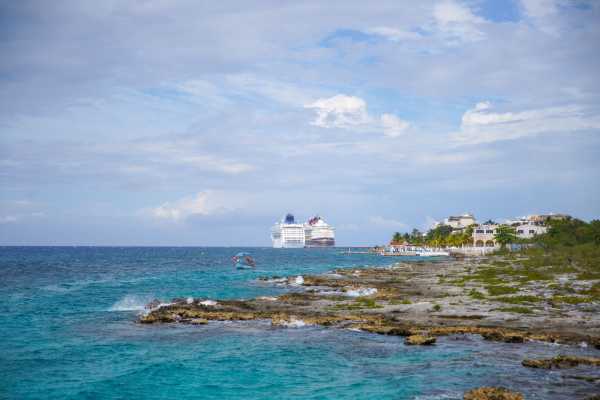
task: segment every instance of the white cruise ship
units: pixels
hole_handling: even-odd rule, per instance
[[[315,216],[307,221],[304,225],[305,237],[305,243],[306,247],[327,247],[335,245],[335,229],[324,221],[320,216]]]
[[[273,248],[303,248],[305,245],[305,230],[303,224],[296,223],[293,214],[287,214],[284,220],[276,223],[273,227],[271,233]]]

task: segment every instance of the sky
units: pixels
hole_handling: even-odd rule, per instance
[[[373,245],[387,242],[393,232],[423,229],[448,216],[471,211],[480,221],[551,212],[567,213],[585,220],[600,218],[600,2],[591,0],[293,1],[51,1],[0,1],[0,245],[83,245],[270,246],[270,226],[290,211],[302,222],[317,213],[335,227],[338,245]]]

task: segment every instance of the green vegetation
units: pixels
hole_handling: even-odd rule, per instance
[[[485,295],[475,289],[473,289],[469,292],[469,296],[474,299],[481,300],[485,299]]]
[[[432,309],[434,312],[438,312],[441,311],[442,308],[441,305],[437,304],[435,304]]]
[[[425,245],[435,247],[470,245],[472,242],[473,227],[467,227],[463,233],[452,233],[452,227],[445,225],[441,225],[428,231],[425,235],[417,229],[413,229],[411,233],[400,234],[399,232],[393,233],[392,242],[398,244],[406,242],[415,245]]]
[[[556,295],[552,298],[551,302],[555,305],[563,303],[568,304],[574,305],[584,303],[588,303],[594,300],[593,299],[592,297],[570,296],[564,296]]]
[[[515,243],[518,239],[515,233],[515,228],[511,226],[504,225],[500,225],[496,230],[494,237],[496,242],[500,243],[502,250],[506,249],[506,245],[510,243]]]
[[[496,296],[508,294],[512,294],[516,293],[520,290],[519,289],[515,287],[498,285],[489,285],[485,287],[485,288],[491,296]]]
[[[506,307],[495,309],[498,311],[509,312],[513,313],[526,314],[530,314],[534,312],[529,308],[521,306],[512,306],[510,307]]]
[[[521,295],[519,296],[509,296],[497,297],[493,300],[510,304],[512,304],[536,303],[539,302],[543,299],[537,296],[527,295]]]
[[[400,304],[405,305],[412,304],[412,302],[408,299],[404,299],[398,300],[400,299],[394,299],[390,301],[389,304],[394,305],[398,305]]]

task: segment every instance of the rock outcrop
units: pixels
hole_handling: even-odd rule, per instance
[[[409,336],[405,339],[405,344],[410,345],[431,345],[435,344],[436,340],[436,338],[431,336],[413,335]]]
[[[523,366],[532,368],[551,369],[558,369],[571,368],[582,365],[600,366],[600,358],[559,355],[557,357],[546,359],[526,359],[521,362]]]
[[[464,400],[524,400],[524,396],[518,392],[514,392],[504,388],[498,387],[483,387],[479,388],[473,389],[464,394]]]

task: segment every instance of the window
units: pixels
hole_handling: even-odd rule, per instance
[[[484,233],[484,230],[480,229],[476,230],[476,233]]]
[[[531,234],[535,234],[535,230],[529,230],[530,235]]]
[[[486,233],[490,234],[488,233],[492,233],[495,231],[491,230],[486,230]]]
[[[522,230],[517,230],[518,235],[519,234],[523,234],[524,231]]]

